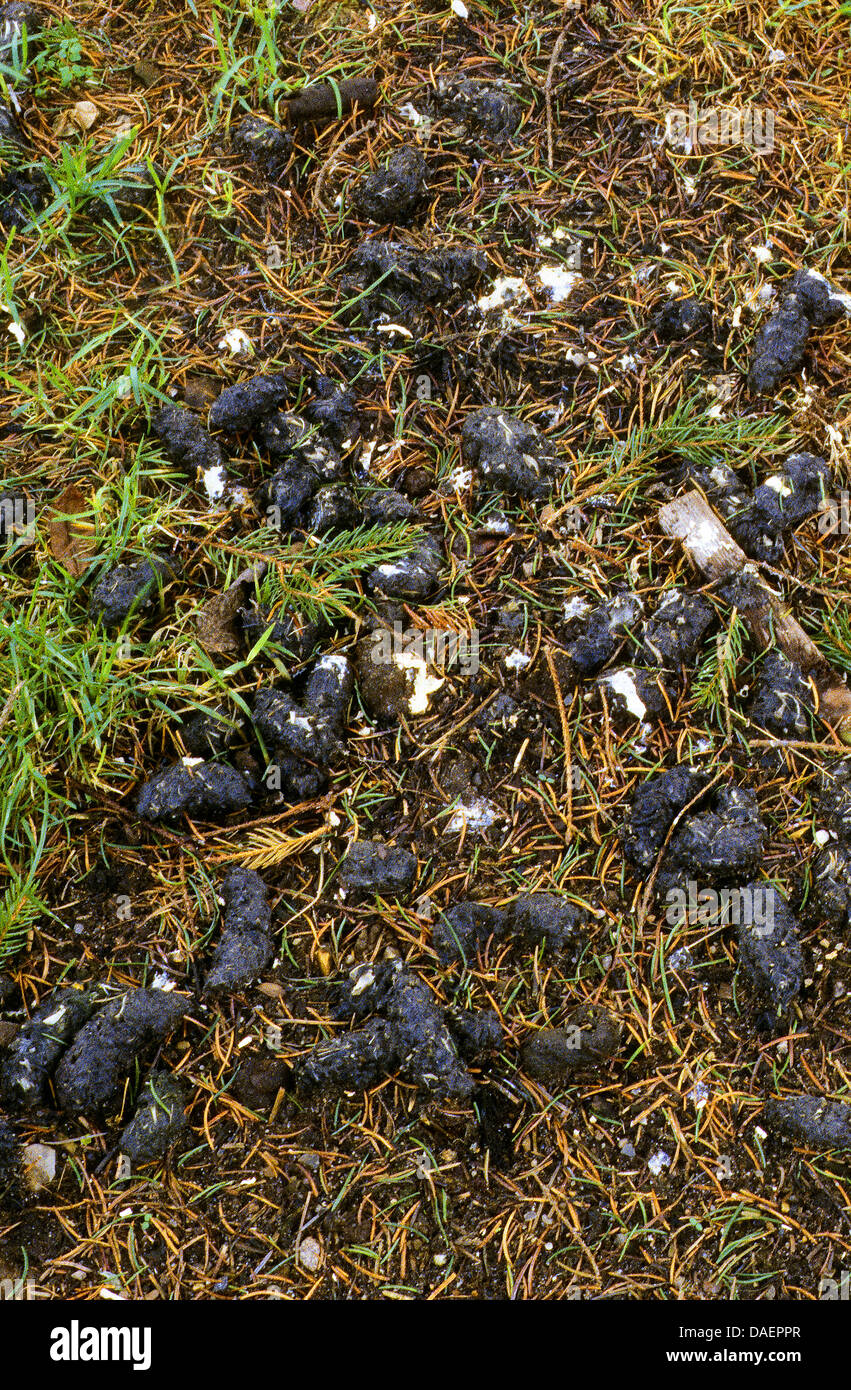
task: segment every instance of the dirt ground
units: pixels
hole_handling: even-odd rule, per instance
[[[842,740],[816,717],[808,735],[779,739],[748,716],[763,654],[658,523],[659,506],[683,492],[683,468],[728,463],[750,488],[803,449],[827,460],[836,497],[851,482],[851,324],[842,316],[811,333],[802,367],[762,396],[747,385],[756,335],[802,266],[849,293],[848,6],[723,3],[407,2],[280,4],[41,4],[53,27],[14,88],[20,126],[47,188],[36,222],[6,223],[0,263],[3,490],[31,501],[35,525],[5,550],[0,591],[0,723],[2,1047],[57,985],[169,988],[188,1004],[182,1024],[129,1075],[119,1104],[97,1114],[3,1106],[17,1141],[55,1150],[56,1175],[35,1195],[14,1181],[0,1216],[0,1279],[33,1278],[38,1297],[85,1299],[816,1299],[851,1259],[846,1153],[809,1146],[760,1124],[769,1097],[847,1095],[851,1041],[851,973],[846,933],[825,919],[812,892],[822,776],[844,758]],[[256,789],[250,806],[231,815],[144,821],[134,808],[141,783],[187,755],[180,721],[228,696],[245,715],[259,690],[296,688],[318,653],[354,655],[379,615],[420,629],[476,634],[479,669],[448,665],[424,712],[375,711],[356,678],[339,758],[314,794],[282,796],[262,785],[263,761],[246,719],[236,753]],[[651,774],[684,762],[756,795],[767,838],[757,876],[781,885],[795,913],[804,957],[801,990],[780,1019],[741,972],[735,931],[694,919],[674,927],[619,837],[636,790]],[[273,469],[254,429],[221,434],[229,479],[223,497],[168,455],[150,419],[165,402],[188,406],[200,421],[225,386],[283,372],[293,412],[310,406],[322,375],[353,392],[360,437],[350,463],[356,483],[397,488],[417,509],[412,523],[274,531],[254,502]],[[394,1071],[368,1090],[305,1097],[291,1081],[301,1057],[350,1026],[332,1017],[336,985],[354,966],[400,960],[440,1004],[496,1011],[503,1037],[495,1056],[471,1063],[473,1094],[453,1102]],[[552,682],[579,599],[598,606],[629,590],[649,617],[671,585],[706,594],[713,621],[653,717],[623,716],[590,677]],[[812,515],[787,535],[767,578],[838,673],[851,671],[849,539]],[[404,318],[367,312],[345,275],[366,238],[483,253],[473,280]],[[464,964],[439,960],[432,933],[441,913],[462,900],[502,907],[526,892],[563,894],[583,915],[575,952],[495,937]],[[211,999],[200,988],[221,929],[220,883],[230,864],[258,870],[270,891],[275,957],[253,985]],[[489,404],[535,426],[560,463],[549,488],[535,496],[485,491],[460,455],[463,422]],[[276,615],[322,620],[309,652],[284,652],[248,633],[218,649],[197,615],[260,560],[270,566],[258,592]],[[154,1061],[186,1083],[189,1136],[163,1160],[127,1171],[118,1138]],[[563,1026],[580,1004],[603,1006],[621,1030],[614,1055],[551,1083],[525,1072],[520,1050],[534,1028]],[[758,108],[774,116],[772,149],[738,143],[691,149],[666,136],[666,114],[693,104]],[[356,182],[405,145],[425,156],[425,192],[403,226],[383,227],[357,211]],[[175,565],[155,602],[106,632],[87,605],[110,567],[167,551]],[[343,893],[336,868],[352,840],[381,840],[416,854],[415,884],[398,892]],[[506,82],[520,125],[504,139],[440,110],[435,93],[460,77]],[[442,539],[442,571],[430,594],[383,605],[368,575],[409,553],[423,529]],[[376,78],[378,99],[312,122],[287,117],[287,97],[306,83]],[[684,337],[666,335],[658,311],[688,297],[708,311]],[[279,123],[287,139],[262,153],[236,134],[249,115]],[[131,165],[147,185],[145,206],[121,212]],[[624,630],[605,666],[628,662],[633,633]],[[498,692],[515,702],[504,719],[487,712]]]

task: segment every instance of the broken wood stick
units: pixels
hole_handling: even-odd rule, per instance
[[[844,743],[851,743],[851,693],[843,678],[830,664],[777,596],[766,584],[755,565],[733,539],[701,493],[692,491],[659,509],[660,527],[666,535],[681,542],[691,562],[712,583],[741,577],[740,591],[736,596],[736,606],[755,641],[765,650],[775,645],[813,681],[819,700],[819,715]]]
[[[283,109],[289,120],[300,122],[333,120],[350,112],[356,104],[363,108],[372,108],[378,99],[379,87],[375,78],[359,77],[338,82],[323,82],[306,87],[284,100]]]

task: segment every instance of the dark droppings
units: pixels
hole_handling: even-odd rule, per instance
[[[224,930],[238,932],[252,930],[257,930],[268,933],[271,925],[271,908],[268,902],[268,890],[261,876],[253,870],[234,866],[227,873],[222,884],[222,897],[224,905]]]
[[[413,884],[417,869],[417,857],[408,850],[373,841],[356,841],[350,847],[339,868],[338,876],[340,883],[350,890],[380,894],[396,894],[404,892]]]
[[[370,1089],[397,1067],[396,1033],[384,1019],[372,1019],[363,1027],[349,1034],[316,1045],[308,1055],[296,1063],[296,1086],[302,1095],[310,1095],[322,1091],[330,1092],[342,1090],[361,1091]]]
[[[371,524],[388,524],[415,520],[418,515],[417,508],[399,492],[390,488],[369,489],[360,499],[366,521]]]
[[[807,453],[798,453],[789,457],[771,477],[755,488],[749,502],[738,512],[734,512],[727,520],[731,533],[748,555],[775,565],[783,564],[783,537],[809,518],[818,514],[823,505],[830,480],[829,467],[823,458]]]
[[[106,629],[113,630],[119,627],[129,615],[137,610],[151,607],[160,589],[174,574],[173,562],[164,558],[144,559],[131,564],[120,564],[109,570],[96,586],[90,600],[89,611],[92,618],[101,622]]]
[[[762,1119],[768,1129],[818,1149],[843,1148],[851,1147],[851,1106],[842,1101],[805,1095],[770,1099],[764,1108]]]
[[[669,708],[660,676],[643,670],[635,666],[624,666],[608,670],[596,679],[593,690],[593,696],[598,703],[604,697],[614,727],[622,731],[637,721],[657,718],[664,715]]]
[[[444,965],[457,960],[473,965],[479,953],[483,953],[490,939],[500,940],[506,935],[508,928],[508,915],[505,911],[483,904],[463,902],[451,907],[437,918],[432,932],[433,945],[440,962]]]
[[[711,794],[710,809],[700,811],[680,823],[672,836],[656,883],[661,893],[692,878],[715,884],[735,883],[755,874],[761,867],[768,830],[760,817],[758,803],[753,793],[732,785],[718,789]]]
[[[508,1169],[514,1161],[514,1149],[513,1132],[516,1110],[509,1100],[495,1087],[485,1084],[477,1086],[473,1096],[479,1123],[479,1141],[481,1149],[489,1154],[492,1167],[502,1171]]]
[[[814,895],[820,914],[831,927],[851,931],[851,847],[845,844],[835,844],[824,848],[814,857],[812,871]]]
[[[356,443],[361,433],[361,424],[355,395],[352,391],[324,375],[318,375],[315,384],[315,398],[304,407],[304,417],[311,425],[316,426],[325,438],[338,449],[344,450]]]
[[[304,516],[304,527],[308,534],[318,536],[323,535],[330,531],[353,530],[361,523],[362,515],[351,489],[343,485],[330,484],[319,488],[313,496]]]
[[[337,480],[343,473],[343,461],[335,443],[317,426],[312,424],[304,417],[293,412],[276,409],[261,421],[256,430],[259,445],[272,459],[299,463],[303,467],[311,471],[319,482]]]
[[[214,758],[226,752],[238,739],[242,722],[230,712],[223,704],[208,710],[199,710],[190,716],[180,730],[182,741],[188,753],[203,758]]]
[[[11,106],[0,102],[0,223],[4,228],[24,231],[31,230],[34,216],[42,211],[49,201],[51,191],[50,184],[39,164],[35,163],[35,152],[22,130]],[[8,55],[16,34],[20,35],[20,26],[13,20],[7,21],[0,33],[0,56],[5,51]]]
[[[49,1081],[59,1059],[77,1032],[89,1018],[95,1005],[94,996],[88,992],[67,988],[54,992],[33,1014],[30,1020],[22,1026],[6,1051],[0,1066],[0,1096],[5,1104],[25,1110],[33,1109],[47,1102]]]
[[[134,989],[103,1007],[82,1027],[59,1062],[55,1075],[56,1090],[60,1106],[71,1113],[85,1113],[107,1109],[120,1100],[124,1085],[139,1059],[165,1039],[187,1012],[188,1002],[181,997],[155,989]]]
[[[292,150],[293,140],[291,133],[283,130],[272,121],[254,116],[249,116],[242,120],[233,132],[232,141],[235,150],[261,165],[271,173],[275,167],[279,167],[287,161]]]
[[[759,727],[778,737],[806,740],[814,738],[814,714],[812,688],[799,667],[781,652],[774,651],[767,654],[761,665],[749,714],[751,721]]]
[[[754,882],[739,890],[739,899],[744,910],[739,912],[741,919],[738,925],[739,964],[757,991],[764,995],[775,1014],[785,1014],[803,986],[804,965],[798,932],[798,924],[786,900],[776,887]]]
[[[698,794],[709,780],[705,773],[685,766],[679,766],[648,778],[636,791],[628,818],[620,833],[625,858],[636,870],[647,870],[652,867],[675,818]]]
[[[274,946],[269,937],[258,931],[225,932],[216,948],[209,973],[204,984],[204,993],[210,995],[225,991],[239,991],[256,981],[271,962],[274,954]]]
[[[608,602],[593,607],[583,599],[578,599],[571,605],[571,615],[566,620],[564,630],[564,650],[553,650],[553,662],[562,692],[570,691],[580,682],[597,672],[611,660],[628,638],[629,631],[639,622],[643,609],[640,597],[625,592],[617,594]],[[555,696],[549,665],[540,655],[525,684],[525,689],[534,696],[552,701]]]
[[[837,320],[849,312],[849,301],[816,272],[811,270],[800,270],[793,277],[777,308],[758,334],[753,348],[748,378],[750,389],[756,394],[770,394],[776,391],[782,381],[799,370],[803,366],[807,344],[812,330]]]
[[[237,616],[247,647],[251,648],[266,631],[272,629],[265,651],[269,653],[276,648],[283,649],[297,665],[303,663],[313,655],[323,630],[319,623],[305,618],[301,613],[257,603],[253,598],[237,610]]]
[[[435,95],[434,103],[437,114],[455,122],[467,133],[481,135],[497,143],[507,142],[517,132],[522,116],[522,109],[508,84],[498,80],[492,81],[469,78],[463,78],[441,83]]]
[[[342,999],[334,1014],[339,1018],[352,1017],[360,1021],[375,1013],[362,1028],[326,1043],[321,1043],[296,1064],[297,1087],[304,1095],[326,1090],[363,1090],[395,1071],[427,1092],[448,1100],[467,1100],[473,1092],[474,1081],[456,1047],[446,1011],[433,996],[425,983],[394,963],[357,967],[342,988]],[[496,1042],[492,1020],[475,1023],[474,1018],[454,1016],[460,1048],[495,1048]]]
[[[241,1065],[234,1083],[234,1092],[238,1100],[249,1109],[257,1111],[272,1105],[281,1089],[288,1089],[293,1079],[292,1070],[285,1061],[275,1057],[252,1056],[246,1059]]]
[[[49,202],[50,186],[38,166],[29,163],[24,159],[19,159],[17,167],[7,167],[0,180],[0,224],[4,229],[25,232],[32,229],[35,219],[45,208]],[[9,126],[0,107],[0,147],[4,142],[3,129]]]
[[[320,485],[320,480],[316,472],[300,458],[291,457],[268,479],[261,484],[257,496],[258,508],[272,520],[275,528],[284,531],[293,529],[301,523],[306,509]]]
[[[699,649],[707,632],[715,620],[714,610],[709,603],[698,595],[674,588],[664,594],[651,617],[645,624],[638,658],[643,665],[662,667],[669,671],[677,671],[684,664],[692,661]]]
[[[267,375],[257,375],[242,383],[225,388],[210,408],[208,419],[210,429],[236,433],[248,430],[286,404],[289,394],[288,377],[283,373]]]
[[[403,147],[392,154],[384,167],[358,181],[352,193],[352,208],[357,215],[377,223],[404,223],[409,219],[423,199],[425,188],[426,162],[420,151],[410,147]]]
[[[347,657],[332,655],[319,658],[306,681],[301,703],[285,692],[276,690],[261,690],[255,698],[252,718],[255,728],[269,751],[271,760],[282,766],[282,757],[296,759],[301,764],[313,764],[322,771],[339,761],[343,753],[342,733],[354,683],[353,669]]]
[[[521,895],[504,909],[471,902],[459,902],[440,914],[433,927],[433,944],[439,960],[444,965],[459,960],[475,966],[477,955],[484,951],[491,939],[499,942],[510,938],[529,948],[544,946],[548,952],[559,952],[578,947],[581,941],[581,924],[587,914],[573,904],[555,894],[543,892]]]
[[[767,832],[754,795],[742,787],[721,787],[711,793],[708,806],[700,802],[692,815],[679,823],[670,840],[657,879],[658,892],[680,887],[692,877],[714,884],[735,883],[756,873],[761,864]],[[677,814],[698,794],[707,779],[705,775],[683,766],[649,778],[638,790],[621,835],[625,858],[636,869],[643,872],[653,865]]]
[[[372,108],[378,99],[379,89],[376,79],[365,76],[361,76],[329,83],[321,82],[309,84],[285,100],[285,109],[290,120],[299,122],[335,120],[345,116],[356,106],[367,109]]]
[[[26,36],[26,53],[28,62],[38,53],[40,47],[39,38],[47,23],[47,15],[40,7],[25,0],[13,0],[0,8],[0,63],[11,65],[16,56],[20,60],[23,56],[24,32]]]
[[[260,484],[257,494],[258,507],[276,529],[285,530],[301,525],[310,530],[355,526],[359,520],[358,510],[352,497],[341,490],[335,494],[330,490],[342,477],[344,465],[336,446],[298,415],[277,410],[261,423],[258,433],[258,444],[279,465],[274,473]]]
[[[401,601],[413,601],[422,600],[434,594],[444,562],[442,547],[435,538],[426,537],[414,546],[409,554],[398,560],[386,562],[374,568],[368,576],[367,582],[370,589],[380,597]]]
[[[373,324],[382,317],[414,328],[419,324],[423,307],[453,300],[462,291],[472,288],[485,272],[487,262],[483,251],[455,248],[429,252],[418,251],[396,242],[372,240],[364,243],[352,254],[341,275],[341,289],[346,299],[358,299],[351,309],[352,321]]]
[[[244,774],[224,763],[203,762],[188,766],[178,763],[156,774],[142,785],[137,797],[136,812],[141,818],[153,821],[169,821],[185,815],[217,819],[248,807],[255,797],[252,788]]]
[[[325,655],[317,660],[305,683],[302,703],[309,716],[318,721],[326,721],[329,726],[339,730],[343,727],[353,691],[354,677],[352,664],[347,657],[340,655]]]
[[[784,564],[784,537],[822,509],[830,482],[830,469],[822,458],[801,451],[792,455],[752,491],[728,465],[717,463],[710,468],[690,465],[681,473],[682,480],[697,484],[720,514],[734,539],[750,557],[776,566]]]
[[[826,829],[828,842],[816,855],[812,865],[814,893],[819,910],[827,922],[835,928],[851,929],[851,761],[845,760],[835,763],[831,771],[823,773],[821,793],[818,804],[818,819]]]
[[[152,417],[151,424],[153,430],[160,440],[167,457],[178,466],[193,475],[224,467],[225,457],[220,444],[209,433],[200,418],[187,408],[172,403],[161,407]]]
[[[660,340],[665,343],[681,340],[707,328],[711,323],[711,314],[708,308],[692,297],[668,301],[655,313],[653,320],[653,327]]]
[[[548,1028],[537,1030],[523,1044],[521,1050],[521,1066],[531,1077],[547,1082],[558,1082],[567,1078],[573,1070],[599,1064],[615,1054],[620,1041],[621,1029],[614,1017],[604,1009],[592,1005],[582,1007],[573,1014],[567,1026],[563,1028]]]
[[[446,1010],[446,1022],[452,1036],[459,1055],[465,1062],[477,1062],[488,1054],[497,1052],[503,1043],[503,1032],[498,1015],[492,1010],[477,1011],[451,1007]]]
[[[511,935],[530,946],[544,945],[550,951],[563,951],[576,946],[581,941],[581,923],[587,919],[587,911],[553,893],[540,892],[520,895],[511,906],[510,929]]]
[[[216,947],[204,987],[205,994],[214,994],[221,991],[242,989],[255,981],[269,964],[274,954],[274,947],[269,932],[271,924],[271,909],[268,903],[266,885],[256,872],[233,866],[225,877],[222,887],[224,906],[222,935]]]
[[[188,1132],[189,1128],[185,1113],[188,1096],[186,1085],[169,1073],[158,1073],[148,1080],[141,1094],[134,1117],[121,1134],[120,1151],[135,1165],[154,1162],[164,1157]]]
[[[482,492],[504,492],[526,498],[542,497],[548,494],[555,478],[566,475],[566,465],[560,462],[551,446],[545,441],[534,426],[495,407],[486,407],[467,417],[462,428],[461,447],[463,464],[474,471]]]
[[[793,293],[784,297],[776,311],[770,318],[757,337],[752,355],[748,376],[749,387],[754,394],[763,395],[774,393],[783,380],[798,371],[803,365],[812,326],[803,302]]]
[[[819,817],[841,843],[851,842],[851,759],[844,759],[833,763],[831,769],[823,774],[821,792],[818,804]]]

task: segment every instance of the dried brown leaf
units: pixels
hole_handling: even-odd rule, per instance
[[[96,556],[97,548],[93,523],[80,519],[91,513],[91,503],[75,484],[69,484],[53,505],[49,523],[49,547],[53,556],[74,577],[81,577]]]
[[[243,571],[227,590],[210,598],[197,614],[196,623],[199,642],[210,655],[234,656],[241,650],[241,638],[235,626],[237,612],[244,599],[243,586],[261,575],[266,566],[262,566]]]

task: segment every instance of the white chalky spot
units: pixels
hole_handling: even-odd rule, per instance
[[[581,275],[560,265],[543,265],[538,272],[538,279],[541,285],[547,289],[553,302],[560,303],[567,299],[582,279]]]
[[[698,1110],[702,1109],[706,1104],[710,1096],[710,1091],[705,1082],[699,1081],[693,1088],[689,1094],[689,1098]]]
[[[452,489],[457,492],[464,491],[469,488],[472,482],[472,471],[459,466],[447,477],[447,482]]]
[[[220,351],[227,350],[231,356],[247,356],[253,354],[253,347],[247,334],[241,328],[234,328],[229,330],[219,342],[218,347]]]
[[[765,485],[776,492],[781,497],[788,497],[792,495],[793,490],[782,476],[778,475],[774,475],[765,480]]]
[[[601,680],[601,684],[605,685],[613,692],[622,696],[629,712],[642,721],[647,713],[646,708],[637,691],[634,675],[628,669],[624,670],[612,672]]]
[[[203,481],[210,503],[217,501],[223,496],[226,484],[226,474],[222,465],[213,465],[203,472]]]
[[[582,616],[590,611],[591,606],[587,599],[578,595],[563,603],[563,614],[565,621]]]
[[[523,669],[530,664],[531,658],[527,655],[518,649],[516,649],[504,658],[504,664],[508,669],[516,671]]]
[[[507,276],[501,276],[496,279],[489,295],[481,296],[477,301],[479,309],[484,313],[489,312],[517,299],[524,299],[528,297],[529,291],[523,280],[519,277]]]
[[[393,656],[393,662],[399,670],[411,670],[414,674],[413,690],[408,698],[408,710],[411,715],[427,713],[430,702],[430,696],[444,685],[445,680],[429,672],[428,663],[414,652],[404,651]]]
[[[451,834],[460,834],[466,827],[467,833],[477,833],[489,828],[503,816],[498,808],[485,799],[476,798],[468,803],[458,803],[447,824],[447,831]]]

